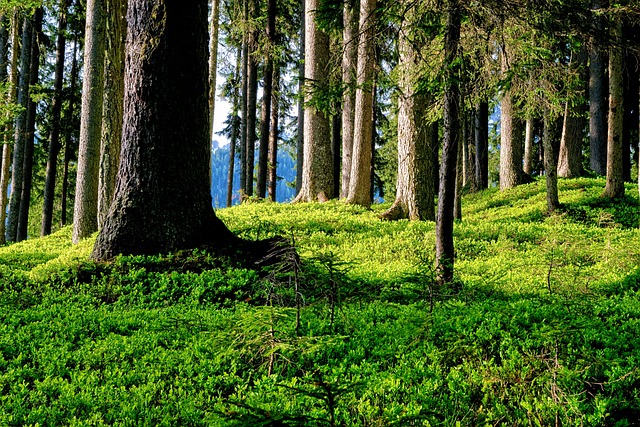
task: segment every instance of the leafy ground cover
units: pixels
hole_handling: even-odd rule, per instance
[[[0,248],[0,426],[390,426],[523,425],[640,426],[640,207],[635,196],[609,203],[599,197],[605,182],[593,178],[560,181],[561,214],[545,215],[544,184],[538,181],[503,193],[493,190],[464,197],[464,220],[455,225],[457,284],[446,289],[433,286],[434,223],[382,222],[376,218],[387,206],[381,205],[368,210],[339,203],[291,205],[255,203],[217,211],[230,228],[249,240],[281,235],[291,240],[300,255],[300,263],[256,272],[200,250],[155,257],[121,257],[109,265],[86,262],[93,240],[72,247],[69,228],[44,238]]]

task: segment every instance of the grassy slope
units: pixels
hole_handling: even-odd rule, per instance
[[[91,240],[71,248],[68,228],[49,237],[0,248],[0,382],[0,425],[329,425],[396,425],[514,424],[523,425],[636,425],[640,417],[640,307],[638,293],[640,254],[639,207],[635,197],[614,204],[598,199],[604,185],[602,180],[582,179],[560,181],[560,197],[566,208],[563,214],[546,217],[543,182],[537,182],[506,192],[488,191],[463,199],[464,220],[456,225],[457,271],[462,291],[431,288],[434,223],[381,222],[375,217],[385,206],[369,211],[339,203],[296,205],[254,204],[218,211],[230,228],[250,240],[277,234],[293,237],[304,264],[299,283],[303,302],[300,330],[296,333],[291,275],[267,282],[254,272],[231,267],[213,268],[216,262],[203,253],[157,258],[122,258],[109,268],[82,263],[91,249]],[[335,321],[331,322],[331,301],[335,301]]]

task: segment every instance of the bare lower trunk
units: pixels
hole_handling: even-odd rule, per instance
[[[300,1],[300,20],[301,24],[299,40],[300,47],[298,73],[298,115],[297,119],[298,125],[298,131],[296,145],[296,196],[300,193],[303,179],[304,145],[304,130],[305,126],[304,122],[305,118],[304,106],[305,64],[305,55],[306,43],[305,38],[307,22],[306,13],[306,0]]]
[[[500,150],[500,190],[512,188],[522,183],[523,173],[522,166],[523,156],[522,123],[516,116],[515,101],[510,90],[502,95],[501,106]],[[502,54],[502,69],[504,73],[508,70],[508,66],[505,51]]]
[[[546,180],[546,191],[547,209],[550,214],[559,208],[558,190],[557,183],[557,158],[554,146],[554,142],[557,137],[557,126],[556,119],[552,117],[550,111],[547,109],[544,114],[544,132],[543,136],[544,156],[544,165]]]
[[[346,198],[349,193],[353,145],[355,114],[355,89],[357,66],[358,28],[358,13],[352,6],[351,2],[345,0],[343,11],[343,44],[342,67],[342,78],[345,89],[342,100],[342,165],[341,188],[340,198]]]
[[[606,175],[607,143],[607,82],[606,69],[607,57],[606,50],[599,46],[600,40],[595,39],[589,54],[589,118],[590,152],[590,167],[598,175]],[[605,26],[605,17],[597,15],[593,20],[594,32],[600,37],[604,38]],[[592,9],[597,10],[607,5],[608,1],[592,0]]]
[[[65,144],[63,164],[62,189],[61,200],[61,216],[60,225],[63,226],[67,225],[67,210],[69,186],[69,164],[71,160],[72,152],[72,126],[67,126],[65,134]],[[71,73],[70,96],[66,116],[68,121],[70,122],[73,116],[75,108],[75,95],[78,77],[78,60],[77,55],[78,47],[77,36],[74,41],[73,58]]]
[[[476,166],[477,182],[480,189],[486,189],[488,186],[488,103],[483,101],[476,106],[475,123],[475,134]]]
[[[274,202],[276,201],[277,175],[277,163],[278,149],[279,129],[278,129],[280,89],[280,67],[279,65],[274,68],[273,79],[272,104],[270,123],[269,143],[268,178],[268,189],[269,199]]]
[[[533,173],[534,144],[535,132],[535,121],[532,117],[527,117],[525,124],[525,134],[524,157],[524,164],[523,169],[525,174],[530,175]]]

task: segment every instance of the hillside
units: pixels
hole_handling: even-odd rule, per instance
[[[432,286],[434,223],[382,222],[376,216],[389,205],[376,205],[371,211],[338,203],[292,205],[256,202],[218,211],[218,215],[237,233],[250,240],[279,235],[289,238],[300,253],[300,265],[257,272],[212,256],[201,250],[157,257],[123,257],[108,265],[87,263],[91,240],[72,248],[69,227],[47,237],[0,248],[0,425],[272,426],[503,425],[640,425],[640,233],[640,210],[634,185],[627,188],[627,198],[614,202],[602,200],[603,179],[560,180],[561,214],[546,216],[543,180],[505,192],[490,190],[463,198],[463,220],[455,225],[457,285],[446,289]]]

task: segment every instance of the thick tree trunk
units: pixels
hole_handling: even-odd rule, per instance
[[[45,177],[45,183],[43,195],[43,206],[40,235],[45,236],[50,234],[52,230],[53,209],[55,194],[55,186],[58,155],[61,147],[60,139],[61,127],[62,92],[64,80],[64,64],[66,53],[66,39],[65,35],[67,22],[67,15],[68,1],[64,0],[61,5],[61,9],[58,24],[56,51],[56,62],[54,78],[54,93],[51,110],[51,129],[48,154]]]
[[[105,0],[105,17],[109,31],[105,31],[107,44],[105,55],[103,108],[98,191],[98,228],[100,228],[106,217],[113,197],[119,161],[122,135],[124,84],[124,46],[126,35],[126,0]]]
[[[560,207],[558,196],[557,177],[557,158],[554,141],[557,139],[557,129],[558,125],[555,117],[551,117],[551,112],[547,109],[544,114],[543,149],[544,147],[544,165],[546,180],[546,191],[547,209],[550,214]]]
[[[279,111],[280,89],[280,67],[278,64],[274,70],[273,76],[272,101],[270,124],[269,142],[268,177],[268,192],[269,198],[272,202],[276,202],[277,176],[277,162],[278,150],[279,128]]]
[[[24,153],[23,183],[22,194],[20,203],[16,241],[22,241],[28,238],[29,213],[31,204],[31,195],[33,179],[34,146],[35,142],[36,110],[37,104],[33,99],[29,99],[26,120],[27,124],[26,129],[26,137]],[[33,38],[31,58],[29,83],[30,87],[34,87],[38,83],[40,64],[40,49],[38,41],[42,34],[43,14],[43,9],[39,8],[35,11],[33,23]]]
[[[357,66],[357,84],[355,106],[355,114],[353,147],[349,189],[347,202],[369,207],[371,203],[371,183],[373,122],[375,49],[374,41],[376,17],[375,18],[376,0],[361,0],[359,15],[359,36]]]
[[[606,50],[601,47],[602,40],[596,38],[593,42],[589,54],[589,124],[590,146],[590,167],[598,175],[606,175],[607,151],[607,77],[606,73],[607,55]],[[605,20],[603,16],[596,15],[593,19],[594,31],[600,38],[605,39]],[[592,0],[592,8],[596,11],[607,6],[608,0]]]
[[[208,154],[210,150],[209,137],[207,39],[207,0],[194,0],[186,3],[179,0],[158,0],[151,9],[145,0],[130,0],[127,18],[128,23],[122,158],[114,200],[95,245],[92,257],[98,260],[109,259],[118,254],[152,254],[209,244],[224,243],[233,239],[232,234],[214,214],[210,192]],[[152,15],[161,19],[151,19]]]
[[[22,37],[20,61],[20,73],[17,102],[21,109],[16,118],[15,124],[13,158],[12,159],[11,194],[9,204],[9,210],[6,233],[6,241],[11,242],[16,242],[21,199],[24,181],[24,157],[27,133],[27,126],[26,113],[29,102],[29,86],[33,36],[33,22],[30,16],[23,17],[22,33]]]
[[[522,125],[521,121],[516,117],[515,104],[512,92],[508,90],[502,95],[501,106],[500,150],[500,190],[512,188],[522,183],[523,173],[522,167],[523,155]],[[502,52],[502,69],[505,73],[508,68],[506,52]]]
[[[303,171],[301,188],[294,201],[327,201],[332,198],[333,185],[330,119],[327,115],[311,106],[305,106],[304,131],[304,150]],[[318,8],[318,0],[306,0],[306,20],[307,18],[305,41],[305,101],[309,100],[314,85],[323,89],[328,83],[328,73],[326,68],[329,63],[329,36],[318,28],[314,18],[315,12]]]
[[[438,199],[438,207],[436,225],[436,281],[441,284],[452,282],[454,273],[454,242],[453,237],[456,167],[458,156],[459,136],[460,132],[459,111],[460,90],[457,81],[457,74],[459,67],[457,60],[460,35],[460,7],[455,0],[450,0],[447,12],[447,22],[445,32],[445,64],[449,64],[446,72],[447,80],[444,97],[444,134],[440,175],[440,185]]]
[[[12,144],[7,140],[9,135],[13,135],[14,130],[12,117],[8,117],[8,124],[5,130],[5,143],[3,147],[2,160],[2,166],[0,170],[0,245],[5,244],[6,218],[7,195],[12,157]],[[15,103],[17,99],[18,76],[19,44],[19,27],[20,19],[16,8],[14,9],[11,21],[11,55],[9,71],[9,88],[7,100],[8,103]]]
[[[73,242],[77,243],[82,239],[89,236],[98,229],[97,217],[98,213],[98,187],[100,156],[100,146],[102,122],[104,82],[104,31],[105,21],[104,0],[87,0],[87,10],[85,42],[83,90],[79,149],[78,156],[78,168],[75,197],[74,212]]]
[[[340,110],[339,112],[331,117],[331,132],[332,160],[333,188],[332,193],[335,198],[340,194],[341,172],[341,147],[342,143],[341,134],[341,118],[342,114]]]
[[[480,189],[486,189],[488,186],[488,102],[483,101],[476,106],[475,121],[475,140],[476,168],[477,182]]]
[[[304,125],[305,115],[304,103],[305,97],[304,93],[305,81],[305,71],[306,29],[308,24],[306,14],[306,0],[300,1],[300,19],[301,25],[299,39],[299,47],[298,80],[298,105],[296,155],[296,196],[299,194],[302,187],[304,154],[304,133],[305,123]]]
[[[342,100],[342,163],[341,190],[340,198],[346,198],[349,193],[353,147],[355,115],[355,90],[357,66],[358,28],[358,14],[351,1],[345,1],[343,8],[343,43],[342,66],[342,82],[344,86],[344,92]]]
[[[615,198],[624,196],[624,184],[622,151],[622,138],[624,111],[623,94],[623,54],[621,45],[622,37],[622,23],[619,21],[612,23],[611,33],[612,41],[609,56],[609,100],[608,123],[607,153],[606,186],[604,192],[604,197]]]
[[[557,169],[558,177],[568,178],[579,177],[582,173],[582,146],[585,135],[586,123],[586,105],[580,98],[572,103],[566,102],[565,109]],[[587,78],[587,52],[585,48],[580,48],[579,52],[574,52],[571,61],[570,67],[574,69],[579,74],[581,81],[586,82]],[[581,93],[576,96],[582,98]]]
[[[69,165],[73,153],[72,144],[72,126],[66,126],[63,165],[63,169],[61,203],[61,214],[60,225],[63,226],[67,225],[67,212],[69,185]],[[66,113],[68,124],[72,122],[75,109],[75,96],[78,78],[78,42],[76,37],[74,41],[73,57],[71,73],[71,79],[69,91],[70,95],[68,106]]]
[[[407,218],[411,220],[435,220],[434,201],[435,191],[432,177],[434,166],[432,139],[430,137],[431,125],[425,120],[428,107],[428,100],[426,94],[416,93],[416,78],[414,70],[418,63],[420,46],[412,41],[408,32],[411,31],[410,22],[403,21],[399,39],[399,71],[398,118],[398,169],[395,200],[391,207],[381,215],[381,218],[391,220]],[[411,19],[412,15],[406,15],[405,19]]]

